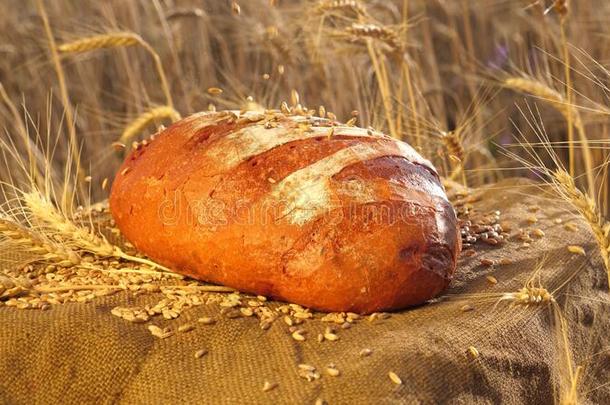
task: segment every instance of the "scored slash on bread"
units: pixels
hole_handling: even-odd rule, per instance
[[[301,115],[288,115],[274,110],[263,113],[230,111],[198,113],[177,122],[134,150],[126,159],[115,180],[110,199],[112,213],[121,231],[141,251],[178,272],[203,280],[324,310],[366,312],[400,308],[421,303],[437,295],[447,286],[455,268],[460,241],[455,214],[445,195],[434,167],[409,145],[374,131],[340,124],[327,119]]]

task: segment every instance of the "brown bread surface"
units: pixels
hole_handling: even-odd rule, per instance
[[[438,295],[447,287],[455,270],[460,241],[455,213],[447,199],[434,168],[408,145],[373,131],[342,125],[325,119],[269,113],[218,112],[195,114],[176,123],[132,150],[115,178],[110,199],[112,214],[120,230],[137,249],[177,272],[202,280],[327,311],[350,311],[362,313],[396,309],[419,304]]]

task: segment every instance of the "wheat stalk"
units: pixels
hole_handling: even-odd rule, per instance
[[[568,123],[569,130],[573,124],[579,135],[582,144],[582,148],[589,194],[594,196],[595,188],[595,184],[593,176],[593,162],[588,140],[580,113],[571,102],[567,102],[559,92],[538,81],[526,78],[518,77],[510,77],[504,81],[504,86],[520,92],[526,93],[540,98],[546,101],[554,107],[557,111],[561,113]],[[573,154],[572,148],[574,147],[570,141],[570,154]]]
[[[553,7],[560,17],[560,38],[564,69],[566,102],[567,106],[572,104],[572,93],[570,67],[570,55],[568,51],[568,46],[566,30],[566,24],[568,17],[568,7],[567,0],[556,0]],[[566,119],[568,126],[568,139],[570,147],[569,152],[569,164],[570,174],[574,176],[575,170],[575,158],[572,147],[572,143],[574,139],[572,120],[573,118],[571,109],[568,109]]]
[[[605,221],[594,200],[580,191],[575,184],[573,177],[563,169],[558,169],[552,172],[552,182],[558,190],[576,209],[587,222],[592,230],[599,245],[602,258],[608,274],[608,280],[610,285],[610,222]]]
[[[180,119],[180,114],[170,106],[159,106],[145,112],[139,116],[128,125],[123,132],[119,140],[122,143],[126,143],[132,139],[151,123],[160,120],[169,118],[173,121]]]
[[[162,89],[165,95],[168,105],[173,108],[173,101],[162,63],[160,57],[151,45],[146,42],[143,38],[136,34],[131,32],[115,32],[78,39],[72,42],[62,44],[57,48],[60,53],[79,53],[88,52],[100,49],[123,47],[127,47],[137,45],[142,46],[152,57],[161,82]]]
[[[34,220],[40,223],[54,233],[54,236],[73,249],[85,251],[101,257],[113,257],[133,262],[144,264],[153,268],[158,268],[164,270],[173,274],[170,269],[149,260],[130,255],[122,251],[119,247],[112,244],[101,235],[77,225],[56,208],[55,205],[39,192],[35,191],[27,193],[23,193],[23,199],[27,208],[31,214]]]
[[[85,175],[81,168],[80,156],[76,134],[76,129],[73,110],[70,101],[66,83],[64,71],[60,59],[59,54],[44,4],[44,0],[37,0],[37,7],[42,18],[46,36],[49,43],[49,50],[58,81],[61,96],[61,100],[64,110],[66,125],[69,137],[69,146],[71,154],[76,163],[76,177],[80,182],[78,185],[78,190],[82,197],[84,193],[82,186]]]

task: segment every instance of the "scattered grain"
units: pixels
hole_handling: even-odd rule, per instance
[[[537,228],[532,231],[532,233],[533,235],[538,237],[541,238],[545,236],[545,233],[542,229],[538,228]]]
[[[370,356],[373,352],[372,350],[368,348],[364,348],[359,352],[359,356],[362,357],[366,357]]]
[[[250,317],[254,315],[254,311],[250,308],[240,308],[240,311],[242,315],[246,317]]]
[[[198,319],[198,323],[199,322],[205,325],[211,325],[215,323],[216,322],[215,319],[214,319],[210,317],[202,317]]]
[[[278,383],[274,382],[265,381],[263,385],[262,391],[265,392],[271,391],[277,387],[278,387]]]
[[[300,341],[304,341],[306,340],[305,336],[302,335],[303,331],[301,330],[295,330],[291,335],[294,340]]]
[[[571,232],[575,232],[578,231],[578,228],[576,224],[572,223],[566,223],[564,226],[565,229]]]
[[[402,380],[401,379],[395,372],[391,371],[387,373],[391,381],[395,384],[400,385],[402,384]]]
[[[479,351],[473,346],[469,346],[467,350],[468,354],[473,358],[478,358],[479,356]]]
[[[486,279],[489,283],[494,284],[494,285],[498,283],[498,281],[494,276],[488,275],[487,274]]]
[[[336,377],[340,375],[340,371],[333,366],[330,366],[326,368],[326,373],[331,376]]]
[[[208,94],[215,96],[219,95],[223,93],[223,91],[221,88],[215,87],[211,87],[207,89]]]
[[[567,248],[570,253],[586,256],[586,253],[584,248],[580,246],[575,245],[571,245],[567,247]]]
[[[162,329],[159,327],[155,325],[150,325],[149,324],[148,329],[152,335],[161,339],[164,339],[169,337],[173,335],[172,331],[168,329]]]
[[[195,326],[191,324],[184,324],[178,327],[178,332],[184,333],[189,332],[195,329]]]

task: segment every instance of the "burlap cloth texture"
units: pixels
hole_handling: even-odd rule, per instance
[[[124,292],[83,304],[73,303],[53,306],[49,311],[21,310],[0,305],[0,402],[10,404],[98,403],[313,404],[320,398],[331,404],[490,403],[551,404],[565,387],[560,378],[568,366],[561,359],[565,348],[558,340],[558,328],[549,305],[517,306],[498,300],[502,293],[520,290],[542,260],[540,283],[551,292],[569,280],[555,295],[567,324],[568,345],[576,365],[585,365],[578,387],[590,403],[610,403],[608,382],[610,321],[606,275],[593,237],[586,223],[570,212],[568,204],[548,197],[537,188],[521,181],[508,180],[479,191],[483,196],[474,208],[479,211],[501,210],[503,220],[525,227],[529,207],[536,205],[542,209],[536,214],[545,236],[523,249],[521,241],[512,240],[499,247],[477,245],[475,257],[461,257],[456,279],[447,293],[450,298],[393,314],[390,318],[372,322],[358,321],[352,328],[340,331],[339,341],[319,343],[314,337],[329,324],[316,320],[305,323],[309,338],[302,343],[292,339],[281,319],[265,332],[254,318],[221,319],[218,323],[165,339],[154,338],[144,324],[133,324],[110,314],[112,307],[136,305],[160,299],[154,295],[134,296]],[[208,315],[218,317],[218,306],[198,306],[181,314],[182,321]],[[323,377],[310,382],[297,375],[297,364],[313,364]],[[479,263],[483,259],[509,258],[513,264],[488,267]],[[586,257],[568,252],[567,245],[580,245],[587,251]],[[336,377],[328,376],[323,370],[332,362],[342,373]],[[578,232],[568,231],[554,219],[576,223]],[[265,393],[262,388],[265,381],[278,383],[277,388]],[[392,370],[404,382],[397,386],[387,375]],[[203,347],[210,352],[197,360],[194,353]],[[152,323],[162,326],[177,322],[154,319]],[[459,309],[468,301],[475,308],[472,312]],[[358,355],[365,347],[374,352],[366,358]],[[478,358],[468,351],[470,345],[478,350]],[[499,281],[493,285],[485,276],[492,275]]]

